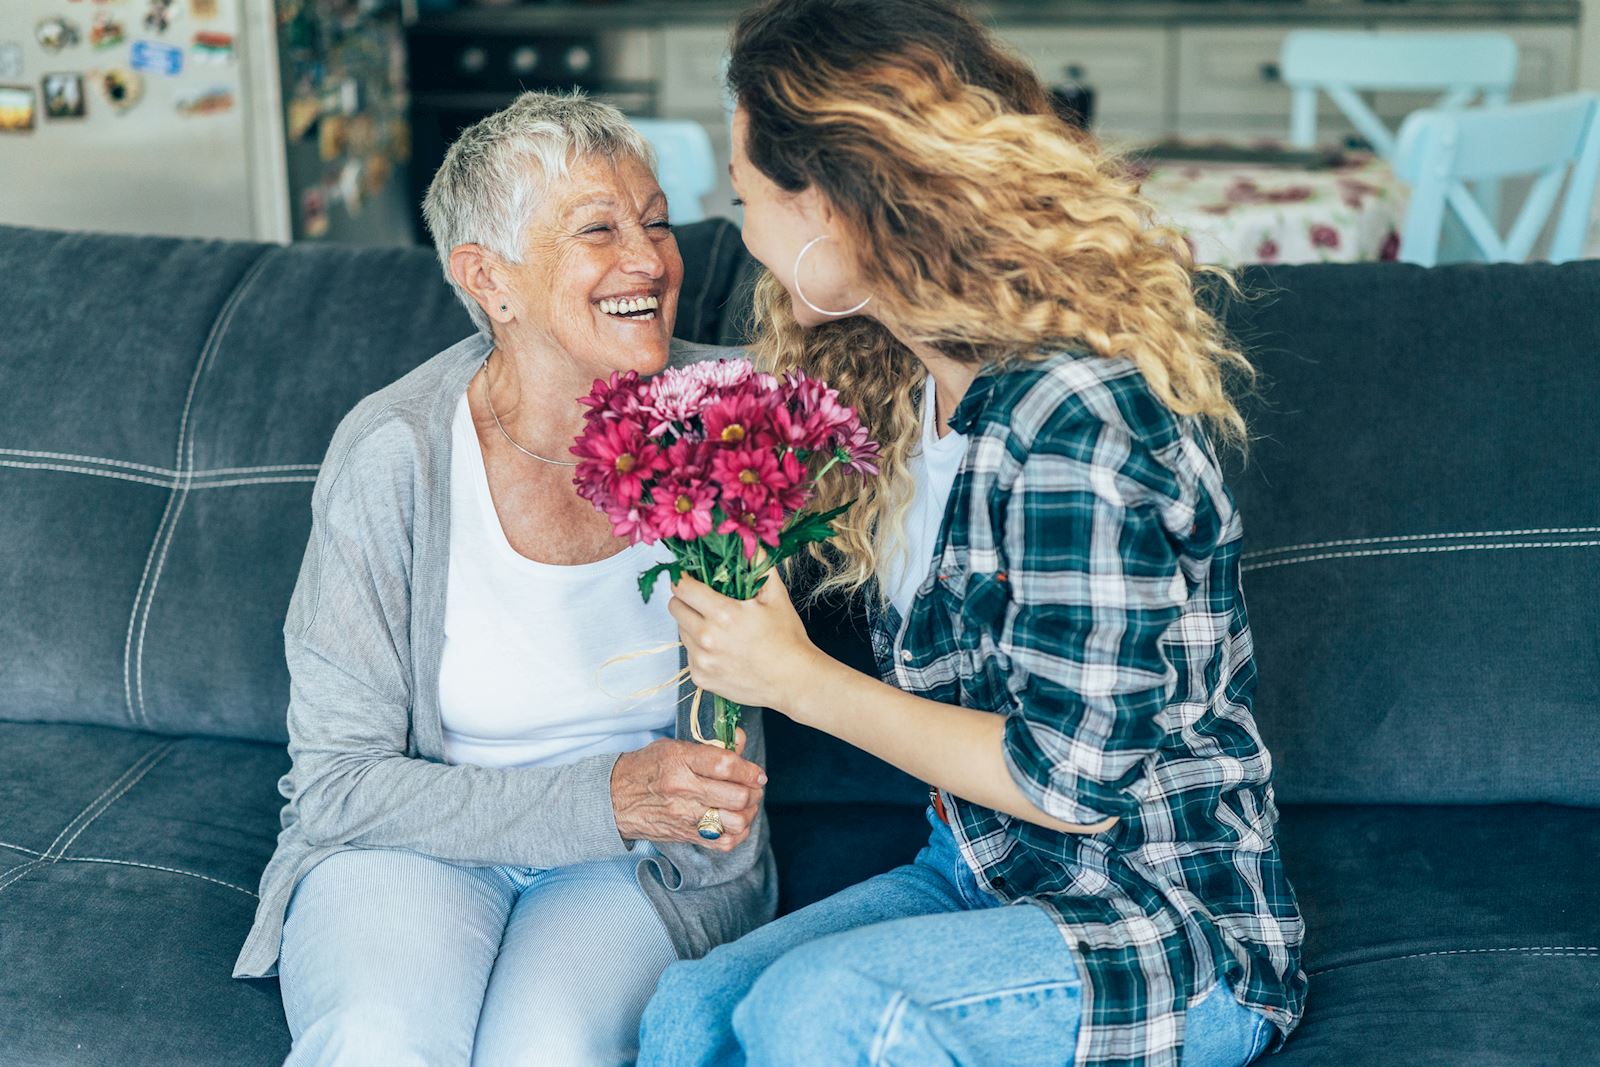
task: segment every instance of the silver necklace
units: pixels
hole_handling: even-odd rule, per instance
[[[488,379],[488,359],[486,358],[483,365],[486,383],[485,394],[485,401],[497,426],[507,442],[519,451],[535,459],[551,465],[567,467],[576,467],[578,462],[551,459],[538,454],[524,447],[514,440],[505,429],[493,407],[492,400],[492,386]]]

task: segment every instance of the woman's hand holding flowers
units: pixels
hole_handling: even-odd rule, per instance
[[[747,739],[741,728],[733,751],[687,741],[660,739],[640,749],[622,754],[614,766],[611,786],[614,815],[619,832],[624,839],[690,843],[721,852],[730,852],[747,839],[763,801],[766,776],[759,766],[741,757]],[[718,808],[724,833],[716,840],[701,838],[695,825],[708,808]]]
[[[669,610],[678,623],[694,684],[744,705],[769,707],[797,719],[800,696],[812,675],[827,659],[810,640],[776,569],[769,572],[760,591],[748,601],[728,597],[686,574],[674,585]]]

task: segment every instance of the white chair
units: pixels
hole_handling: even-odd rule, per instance
[[[650,143],[657,156],[657,179],[668,199],[670,221],[676,224],[702,221],[706,216],[702,199],[716,188],[715,159],[709,135],[699,123],[687,120],[631,119],[631,123]]]
[[[1457,216],[1482,257],[1489,262],[1526,262],[1550,215],[1564,178],[1568,186],[1551,244],[1549,260],[1559,263],[1581,257],[1600,169],[1600,93],[1580,92],[1543,100],[1450,112],[1426,110],[1409,115],[1402,126],[1394,161],[1397,174],[1413,186],[1401,243],[1401,259],[1426,266],[1436,265],[1447,206]],[[1464,182],[1496,180],[1518,175],[1533,176],[1535,180],[1508,235],[1503,238],[1491,217],[1466,189]]]
[[[1347,31],[1293,31],[1286,36],[1280,55],[1281,80],[1292,90],[1290,140],[1299,148],[1316,146],[1317,94],[1325,92],[1380,156],[1391,160],[1396,146],[1395,136],[1357,93],[1365,91],[1440,92],[1437,110],[1462,109],[1480,98],[1487,104],[1507,102],[1517,69],[1517,44],[1508,36],[1496,33],[1390,33]]]

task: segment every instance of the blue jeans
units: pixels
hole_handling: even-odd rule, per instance
[[[1005,907],[981,888],[960,854],[953,833],[929,808],[930,840],[913,862],[769,924],[699,960],[670,965],[643,1016],[639,1067],[749,1064],[758,1067],[842,1067],[846,1065],[993,1065],[997,1067],[1059,1066],[1073,1061],[1082,1005],[1081,976],[1053,918],[1032,903]],[[1243,1067],[1262,1052],[1274,1032],[1266,1017],[1244,1007],[1219,982],[1189,1013],[1184,1063],[1193,1067]]]
[[[335,854],[313,868],[299,883],[289,905],[279,963],[282,999],[294,1043],[285,1065],[496,1065],[533,1064],[555,1067],[629,1063],[635,1056],[640,1015],[665,967],[676,958],[668,933],[634,876],[647,844],[641,843],[632,856],[553,869],[459,866],[409,851],[360,849]]]

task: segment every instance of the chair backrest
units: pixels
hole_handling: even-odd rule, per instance
[[[1316,135],[1316,94],[1324,91],[1380,156],[1391,159],[1396,143],[1393,133],[1358,94],[1362,91],[1436,91],[1442,94],[1436,106],[1444,110],[1465,107],[1481,96],[1485,103],[1503,103],[1508,99],[1517,69],[1517,44],[1508,36],[1496,33],[1407,33],[1347,31],[1293,31],[1286,36],[1280,57],[1282,79],[1292,92],[1290,140],[1298,147],[1314,147]]]
[[[668,199],[671,221],[677,225],[706,219],[703,198],[716,188],[715,158],[708,133],[701,124],[688,120],[632,119],[631,123],[649,142],[656,153],[658,180]]]
[[[1490,262],[1526,262],[1548,219],[1564,179],[1568,188],[1550,248],[1550,261],[1563,262],[1580,257],[1594,200],[1600,157],[1600,93],[1580,92],[1543,100],[1453,112],[1426,110],[1409,115],[1402,127],[1394,163],[1397,174],[1413,186],[1401,244],[1401,258],[1427,267],[1437,264],[1441,230],[1447,207],[1456,214],[1484,259]],[[1504,237],[1463,183],[1517,176],[1533,176],[1535,180],[1508,235]]]

